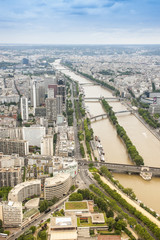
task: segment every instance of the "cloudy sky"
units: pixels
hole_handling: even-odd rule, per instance
[[[151,43],[160,44],[160,0],[0,0],[0,43],[13,43],[46,44],[153,44]]]

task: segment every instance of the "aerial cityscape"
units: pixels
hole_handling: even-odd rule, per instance
[[[136,1],[110,0],[89,0],[85,1],[71,0],[51,1],[47,0],[33,1],[7,0],[0,2],[1,23],[0,50],[0,239],[21,240],[160,240],[160,108],[160,51],[159,18],[160,2],[144,1],[140,4]]]

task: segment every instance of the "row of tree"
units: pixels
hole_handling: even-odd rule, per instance
[[[131,188],[125,188],[120,184],[118,180],[115,180],[112,176],[112,175],[109,170],[108,170],[106,166],[102,166],[100,169],[100,173],[104,175],[106,177],[115,185],[122,191],[126,194],[132,199],[134,200],[136,199],[136,195],[135,194]],[[142,203],[140,203],[140,206],[146,210],[148,212],[155,217],[157,217],[157,213],[153,210],[152,210],[146,206]],[[157,218],[160,220],[160,217]]]
[[[156,128],[160,127],[160,123],[158,123],[158,121],[153,118],[148,111],[148,110],[140,108],[138,109],[138,113],[142,116],[146,123],[150,125],[152,127],[156,129]]]
[[[90,128],[89,129],[90,121],[88,118],[84,120],[84,126],[85,136],[85,140],[87,151],[87,152],[90,156],[91,158],[91,151],[90,142],[93,138],[93,130],[94,129]]]
[[[113,91],[114,91],[116,96],[119,96],[120,94],[119,90],[118,90],[113,86],[101,80],[99,80],[88,74],[78,71],[78,73],[91,80],[92,81],[93,81],[101,85],[102,86],[103,86]]]
[[[125,143],[128,153],[133,161],[135,162],[137,166],[144,165],[144,163],[143,159],[140,155],[136,148],[131,141],[123,127],[118,124],[118,121],[116,116],[115,115],[114,111],[113,111],[111,106],[109,105],[105,99],[102,99],[102,104],[104,108],[107,113],[110,120],[116,127],[117,133],[123,141]]]
[[[98,174],[94,174],[94,177],[95,179],[98,183],[105,191],[108,194],[113,198],[122,206],[127,210],[133,215],[146,225],[148,228],[154,235],[158,240],[160,240],[160,228],[147,217],[145,216],[139,211],[125,200],[120,194],[113,190],[106,184],[101,180],[99,175]],[[151,238],[143,238],[147,240]],[[152,237],[151,239],[153,239]]]
[[[72,108],[72,104],[71,100],[67,100],[66,105],[66,110],[68,122],[68,126],[73,126],[73,114],[74,110]]]
[[[135,194],[131,188],[125,188],[120,184],[118,180],[115,180],[112,176],[112,175],[109,170],[108,170],[106,166],[102,166],[100,169],[101,173],[105,176],[110,179],[111,182],[115,185],[122,191],[132,199],[134,200],[136,199],[136,195]]]

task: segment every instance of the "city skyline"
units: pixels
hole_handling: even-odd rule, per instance
[[[158,44],[160,37],[160,15],[159,17],[160,2],[156,0],[155,1],[145,0],[140,1],[120,0],[89,0],[85,1],[73,0],[52,1],[48,0],[33,1],[8,0],[4,1],[0,1],[0,29],[1,33],[0,40],[0,44],[7,44],[11,43],[16,44]]]

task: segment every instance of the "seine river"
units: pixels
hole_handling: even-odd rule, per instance
[[[148,166],[160,167],[160,141],[138,120],[133,114],[127,113],[117,114],[117,117],[120,125],[123,126],[131,140],[136,147],[142,157],[143,157],[145,165]],[[114,163],[133,164],[129,158],[125,148],[118,136],[115,129],[112,125],[108,119],[103,119],[92,123],[92,127],[95,135],[96,135],[100,138],[105,154],[105,158],[106,162]],[[160,186],[160,178],[154,178],[150,181],[145,181],[139,176],[134,175],[118,174],[114,174],[114,177],[119,180],[124,187],[128,187],[132,188],[136,195],[139,200],[140,200],[149,207],[153,209],[160,214],[160,191],[158,190]],[[111,92],[103,87],[90,85],[92,86],[83,85],[83,87],[86,98],[93,97],[98,97],[102,96],[107,97],[113,97]],[[81,84],[86,83],[91,83],[91,82],[80,76],[66,69],[59,64],[59,60],[55,60],[54,67],[58,70],[67,75]],[[95,116],[102,113],[105,113],[100,103],[98,102],[89,102],[85,101],[85,105],[89,112],[91,116]],[[120,102],[108,102],[113,108],[114,111],[126,110],[126,107]]]

